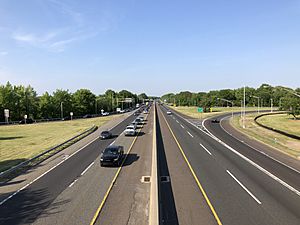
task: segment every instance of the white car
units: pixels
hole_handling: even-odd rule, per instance
[[[167,111],[167,115],[171,115],[173,113],[171,111]]]
[[[102,116],[108,116],[110,114],[108,112],[104,112],[103,111]]]
[[[136,134],[136,130],[134,126],[135,125],[128,125],[125,130],[124,134],[126,135],[124,136],[135,136]]]
[[[141,122],[142,125],[144,121],[144,117],[143,116],[139,116],[138,118]]]

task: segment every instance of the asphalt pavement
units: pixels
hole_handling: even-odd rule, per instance
[[[265,163],[267,166],[269,162],[263,161],[258,166],[255,162],[243,155],[246,148],[242,143],[238,143],[234,146],[227,146],[223,144],[221,140],[217,140],[179,115],[175,112],[171,115],[166,114],[167,108],[161,107],[166,119],[180,144],[196,175],[203,187],[222,224],[300,224],[300,196],[298,192],[299,188],[296,181],[292,182],[293,186],[292,190],[290,184],[284,182],[274,174],[280,165],[264,169]],[[284,174],[280,174],[284,177],[290,177],[291,170]],[[259,158],[260,154],[252,158]],[[300,180],[299,175],[294,178]]]
[[[94,212],[86,206],[94,204],[92,208],[96,210],[98,203],[105,193],[117,169],[97,168],[99,164],[97,159],[104,148],[118,139],[120,143],[129,147],[130,143],[130,139],[117,138],[124,130],[127,125],[132,122],[135,116],[132,115],[113,128],[112,133],[116,136],[108,140],[103,140],[97,139],[69,158],[22,190],[20,190],[13,196],[0,206],[0,223],[5,225],[30,224],[34,223],[39,224],[89,224]],[[90,166],[89,170],[94,169],[98,172],[91,175],[89,179],[82,183],[84,185],[75,192],[73,190],[78,180],[84,180],[85,174],[82,173]],[[91,192],[90,198],[83,198]],[[59,195],[66,193],[66,198]],[[69,207],[70,201],[74,207]],[[77,201],[82,198],[86,201]],[[70,214],[65,212],[70,210]],[[91,217],[85,216],[87,213]]]

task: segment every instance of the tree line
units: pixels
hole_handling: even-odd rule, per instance
[[[194,106],[203,107],[204,111],[208,111],[209,108],[215,106],[240,106],[243,104],[244,94],[244,87],[240,88],[232,89],[213,90],[208,92],[200,92],[196,93],[185,91],[176,94],[172,93],[169,93],[162,96],[161,99],[166,102],[180,106]],[[268,84],[262,84],[259,88],[245,87],[246,98],[245,99],[246,106],[258,106],[258,99],[259,99],[261,107],[270,107],[272,103],[273,107],[277,107],[281,110],[286,110],[295,117],[300,114],[300,88],[293,89],[281,86],[276,86],[274,87]],[[229,101],[225,101],[225,99]]]
[[[23,119],[26,114],[28,118],[39,119],[51,119],[65,117],[69,116],[71,111],[75,117],[81,117],[88,114],[100,114],[102,109],[106,112],[112,112],[116,110],[116,108],[121,108],[125,109],[134,106],[137,102],[138,104],[149,97],[144,93],[138,95],[126,90],[123,90],[119,92],[109,89],[104,94],[96,95],[87,89],[80,89],[72,93],[68,90],[58,89],[51,94],[46,92],[39,96],[32,86],[12,85],[9,81],[4,85],[0,85],[0,120],[1,122],[5,120],[4,109],[9,109],[9,121],[17,121]],[[126,97],[132,99],[132,103],[123,101]]]

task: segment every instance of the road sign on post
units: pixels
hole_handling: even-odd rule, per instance
[[[70,112],[70,115],[72,121],[73,116],[73,112]]]
[[[24,115],[24,121],[26,125],[27,122],[27,115]]]
[[[202,107],[198,107],[197,111],[200,113],[203,113],[203,108]]]
[[[201,118],[200,118],[202,121],[203,108],[202,107],[198,107],[197,110],[200,114],[201,116]]]

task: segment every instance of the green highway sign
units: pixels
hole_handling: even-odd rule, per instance
[[[196,110],[200,113],[203,113],[203,108],[202,107],[198,107],[198,110]]]

